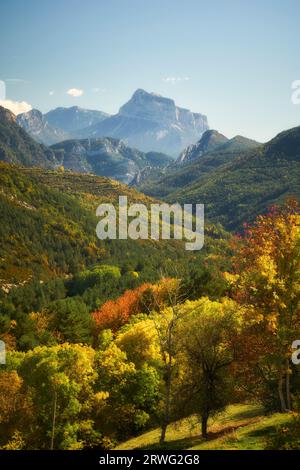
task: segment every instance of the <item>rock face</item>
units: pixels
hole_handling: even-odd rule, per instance
[[[28,134],[38,142],[46,145],[50,145],[63,140],[70,138],[70,134],[59,128],[57,128],[49,124],[49,123],[40,111],[36,109],[34,109],[28,112],[24,113],[17,116],[16,121]]]
[[[18,115],[16,121],[28,134],[38,142],[48,146],[69,139],[76,138],[79,130],[84,128],[87,130],[92,126],[107,118],[109,115],[101,111],[89,110],[73,106],[75,107],[66,108],[60,107],[43,114],[39,110],[35,109],[28,112],[24,113]]]
[[[190,145],[181,153],[177,161],[179,163],[185,163],[195,159],[201,156],[205,153],[215,150],[215,149],[228,141],[228,138],[223,135],[215,130],[207,130],[202,136],[200,140],[196,144]]]
[[[141,170],[147,167],[151,168],[155,168],[166,165],[170,161],[170,157],[162,154],[157,154],[151,153],[147,154],[127,146],[120,140],[112,138],[103,138],[101,139],[94,139],[72,140],[62,142],[51,147],[56,157],[57,161],[67,169],[83,173],[94,173],[94,174],[113,178],[127,184],[133,181],[137,177]]]
[[[71,107],[59,107],[45,114],[45,118],[49,124],[53,126],[61,129],[68,133],[70,133],[75,137],[77,136],[73,133],[76,133],[79,129],[88,128],[96,124],[109,117],[109,114],[101,111],[84,109],[77,106]]]
[[[182,150],[189,144],[196,142],[208,128],[207,117],[176,106],[173,100],[153,93],[149,93],[139,88],[129,101],[120,108],[119,113],[106,119],[99,123],[81,132],[81,137],[100,137],[109,136],[121,139],[128,145],[139,149],[145,152],[151,151],[162,152],[177,157]]]

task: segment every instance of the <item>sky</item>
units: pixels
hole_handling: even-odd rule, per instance
[[[208,115],[209,126],[231,137],[238,134],[264,142],[283,130],[300,124],[300,105],[291,103],[292,82],[300,79],[299,53],[300,49],[300,2],[296,0],[204,0],[1,0],[0,13],[0,79],[6,83],[6,97],[19,111],[31,106],[45,112],[58,106],[78,106],[115,113],[139,87],[174,99],[177,105]]]

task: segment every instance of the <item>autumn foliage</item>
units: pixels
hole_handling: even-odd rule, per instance
[[[146,283],[132,290],[128,290],[116,300],[110,300],[104,303],[101,308],[93,313],[92,315],[96,325],[97,332],[106,329],[111,329],[112,331],[116,331],[122,326],[127,323],[130,317],[139,313],[149,313],[149,311],[154,310],[163,305],[168,303],[168,298],[172,289],[174,289],[178,281],[174,279],[165,278],[157,284]]]

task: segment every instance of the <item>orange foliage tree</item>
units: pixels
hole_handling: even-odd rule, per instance
[[[258,217],[255,223],[250,227],[246,226],[244,242],[239,247],[235,261],[236,271],[236,276],[232,276],[235,286],[235,299],[245,307],[245,323],[247,327],[245,333],[245,339],[243,348],[247,350],[248,359],[266,380],[277,382],[277,392],[281,411],[292,410],[292,400],[290,388],[290,379],[292,372],[290,360],[291,354],[291,343],[297,338],[300,327],[300,207],[296,200],[290,198],[282,207],[273,207],[268,214]],[[245,356],[245,366],[248,361]]]
[[[98,333],[105,329],[111,329],[112,331],[116,331],[122,326],[127,323],[130,317],[139,313],[148,313],[153,310],[156,310],[163,307],[163,305],[168,305],[169,301],[170,290],[175,289],[178,283],[177,279],[167,278],[163,278],[159,283],[155,284],[146,283],[132,290],[125,291],[124,294],[115,300],[110,300],[104,303],[101,308],[93,313],[92,315],[96,325],[96,332]]]

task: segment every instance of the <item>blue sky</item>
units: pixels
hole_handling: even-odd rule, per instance
[[[299,52],[300,46],[300,2],[295,0],[216,0],[212,2],[195,0],[1,0],[0,31],[0,78],[6,82],[7,99],[26,102],[44,112],[55,107],[75,105],[115,113],[121,105],[129,99],[135,89],[142,88],[173,98],[178,105],[206,114],[211,128],[217,129],[230,137],[241,134],[264,142],[282,130],[300,124],[300,107],[291,103],[291,83],[300,78]],[[83,90],[82,95],[77,97],[66,94],[72,88]]]

